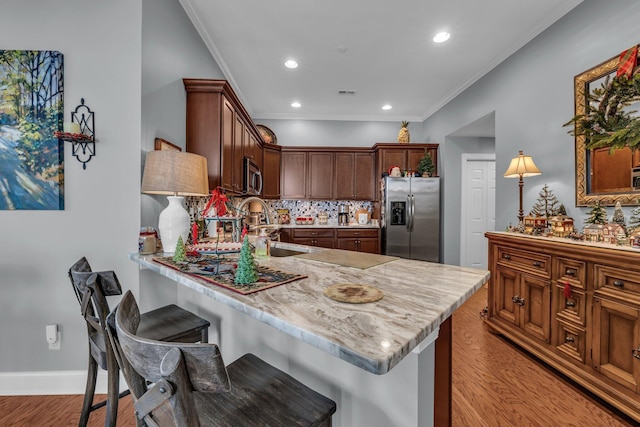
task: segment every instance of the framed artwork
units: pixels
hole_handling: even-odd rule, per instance
[[[54,136],[54,132],[63,130],[64,109],[63,104],[63,54],[57,51],[42,51],[0,50],[0,210],[64,210],[64,142]]]
[[[182,151],[182,148],[164,139],[160,138],[155,138],[154,143],[154,149],[157,150],[180,151]]]
[[[265,143],[276,144],[277,144],[277,138],[275,134],[272,130],[267,127],[263,125],[256,125],[257,128],[262,138]]]

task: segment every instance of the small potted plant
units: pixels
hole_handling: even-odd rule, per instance
[[[418,175],[424,177],[431,177],[434,170],[434,166],[432,158],[429,152],[425,149],[425,155],[419,161],[417,169]]]

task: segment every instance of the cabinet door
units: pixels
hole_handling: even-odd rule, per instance
[[[335,154],[335,166],[336,170],[335,179],[335,198],[338,200],[346,200],[355,198],[356,191],[355,178],[355,153],[339,152]]]
[[[634,357],[640,348],[640,310],[634,306],[621,303],[595,296],[594,301],[593,349],[593,368],[597,370],[603,375],[620,384],[626,388],[638,393],[640,380],[640,360]]]
[[[399,166],[401,170],[406,169],[406,155],[405,150],[395,149],[380,149],[379,152],[380,159],[379,164],[381,174],[386,172],[388,173],[390,167],[395,166]]]
[[[263,197],[269,199],[278,199],[280,196],[280,166],[281,156],[279,150],[266,147],[265,146],[263,156],[263,165],[262,169],[263,181]]]
[[[493,301],[494,307],[494,312],[499,318],[512,324],[515,326],[519,326],[519,307],[513,300],[514,296],[519,296],[520,289],[519,280],[520,273],[511,269],[498,266],[496,270],[496,277],[494,281],[495,287],[495,300]]]
[[[223,102],[222,119],[222,149],[221,172],[222,177],[221,182],[222,187],[227,190],[234,191],[234,174],[233,170],[234,160],[234,125],[235,116],[233,107],[225,98]]]
[[[425,156],[425,152],[424,147],[420,149],[409,149],[406,151],[407,159],[406,169],[411,172],[416,172],[421,158]]]
[[[281,198],[286,199],[302,199],[306,198],[306,193],[307,171],[306,165],[307,153],[290,151],[290,152],[281,152]]]
[[[550,289],[550,282],[531,275],[521,274],[521,283],[520,294],[521,298],[519,305],[522,312],[521,317],[521,327],[530,335],[549,344],[550,330],[550,310],[551,306]]]
[[[376,180],[375,176],[374,159],[373,153],[355,153],[354,175],[355,187],[354,198],[358,200],[374,200],[375,196]],[[335,199],[340,199],[337,195]],[[336,166],[337,164],[337,157],[336,159]]]
[[[322,200],[333,199],[334,161],[334,153],[326,152],[308,152],[308,159],[307,182],[307,198],[314,200]]]
[[[236,193],[241,193],[243,189],[243,160],[244,148],[245,126],[240,116],[236,114],[234,120],[235,125],[234,134],[233,157],[233,187]]]
[[[378,244],[378,239],[364,238],[359,240],[358,247],[358,251],[367,253],[378,254],[380,253],[379,242]]]
[[[358,246],[357,244],[358,240],[354,238],[339,238],[337,239],[336,240],[336,248],[339,249],[345,250],[356,251],[358,250]]]

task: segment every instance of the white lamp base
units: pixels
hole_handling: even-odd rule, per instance
[[[182,236],[182,240],[186,245],[189,234],[190,224],[190,217],[183,205],[184,196],[167,196],[169,203],[168,207],[160,213],[158,226],[164,252],[171,254],[175,253],[176,246],[179,236]]]

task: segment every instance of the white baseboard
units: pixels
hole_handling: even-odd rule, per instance
[[[75,394],[84,395],[85,391],[87,375],[87,371],[45,371],[41,372],[30,372],[0,373],[0,395],[8,396],[17,395],[58,395]],[[107,394],[107,378],[106,371],[98,371],[96,386],[96,394]],[[122,391],[127,389],[126,383],[121,374],[120,379],[120,389]]]

